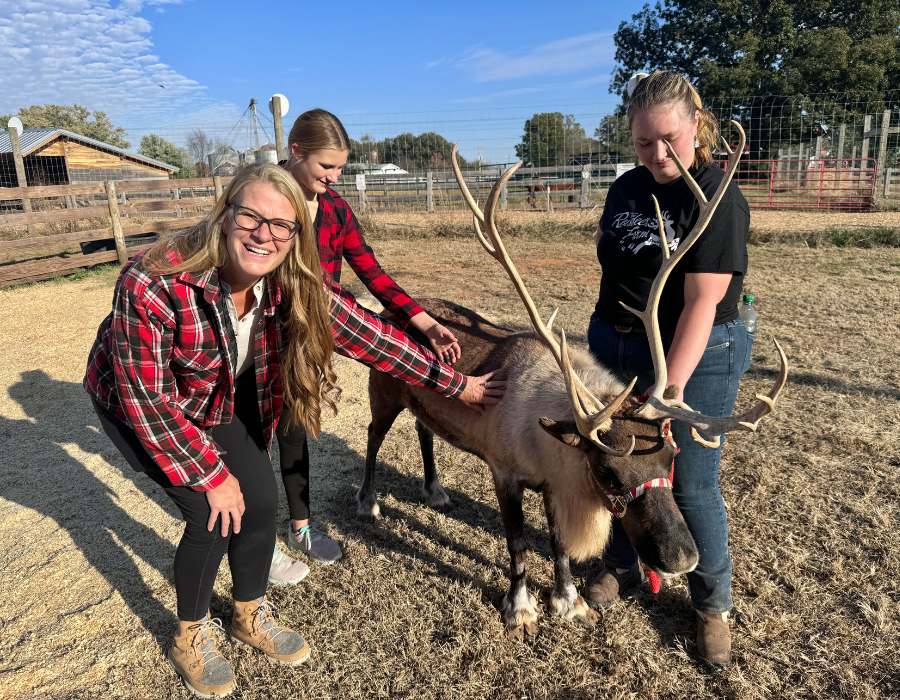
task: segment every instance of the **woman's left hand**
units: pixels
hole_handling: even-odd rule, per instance
[[[429,342],[439,359],[451,365],[458,361],[461,356],[461,349],[457,339],[447,328],[438,322],[436,322],[426,330],[424,332]]]

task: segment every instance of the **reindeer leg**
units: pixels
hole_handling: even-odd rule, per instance
[[[576,620],[589,624],[597,623],[599,616],[578,593],[574,583],[570,568],[570,559],[561,542],[553,508],[551,494],[546,487],[543,492],[545,512],[551,537],[551,545],[554,557],[554,588],[549,601],[549,606],[552,614],[570,620]]]
[[[370,405],[372,419],[368,427],[368,436],[364,477],[363,482],[356,496],[358,515],[375,519],[381,517],[374,487],[374,478],[378,452],[395,419],[403,410],[398,391],[388,384],[389,379],[373,371],[370,375],[369,387]]]
[[[432,432],[417,419],[414,425],[418,436],[424,468],[424,479],[422,493],[432,507],[439,508],[449,505],[450,500],[440,483],[434,460],[434,437]]]
[[[516,639],[522,639],[525,634],[536,635],[539,613],[536,599],[528,591],[525,561],[524,518],[522,508],[523,486],[518,483],[500,483],[495,477],[495,488],[504,524],[510,558],[510,587],[503,601],[502,616],[505,624],[507,636]]]

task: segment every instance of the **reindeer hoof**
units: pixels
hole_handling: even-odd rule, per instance
[[[536,598],[523,589],[512,601],[508,594],[505,600],[503,610],[503,618],[505,625],[505,633],[507,637],[521,640],[525,635],[532,636],[537,634],[539,614]]]
[[[449,497],[439,483],[430,489],[423,487],[422,494],[427,501],[429,505],[435,508],[442,508],[448,506],[451,502]]]
[[[587,625],[593,625],[599,620],[599,616],[587,603],[580,595],[570,598],[564,595],[552,595],[549,602],[549,606],[552,614],[570,621],[577,621]]]
[[[526,623],[507,625],[505,629],[505,636],[509,639],[515,641],[523,641],[526,637],[532,637],[537,635],[538,629],[538,625],[536,621],[532,621]]]
[[[379,519],[381,515],[378,503],[374,498],[367,498],[360,500],[358,497],[356,511],[358,516],[374,520]]]

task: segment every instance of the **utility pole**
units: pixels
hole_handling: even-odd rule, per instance
[[[7,130],[10,138],[18,187],[26,187],[28,186],[19,137],[22,127],[22,122],[16,117],[9,119]],[[29,197],[22,197],[23,212],[28,213],[32,211]]]
[[[269,109],[273,116],[277,156],[279,161],[287,160],[288,156],[287,145],[285,142],[282,119],[288,113],[289,105],[287,97],[280,93],[273,94],[269,101]]]

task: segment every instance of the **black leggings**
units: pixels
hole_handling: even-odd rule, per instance
[[[276,433],[279,447],[281,475],[291,520],[304,520],[310,518],[310,502],[309,479],[310,471],[309,452],[305,430],[301,425],[289,425],[288,414],[286,409],[283,413]]]
[[[103,429],[130,464],[160,484],[182,513],[186,526],[175,555],[174,570],[179,620],[196,622],[207,614],[219,565],[226,552],[232,577],[234,600],[252,601],[265,593],[275,540],[275,521],[277,498],[275,479],[265,444],[258,408],[254,371],[250,367],[237,380],[235,399],[235,416],[230,424],[213,427],[208,433],[220,449],[221,456],[231,474],[239,481],[246,508],[242,518],[240,533],[222,537],[218,520],[212,532],[207,531],[210,508],[205,494],[184,486],[172,486],[165,475],[146,452],[132,429],[95,404]]]

